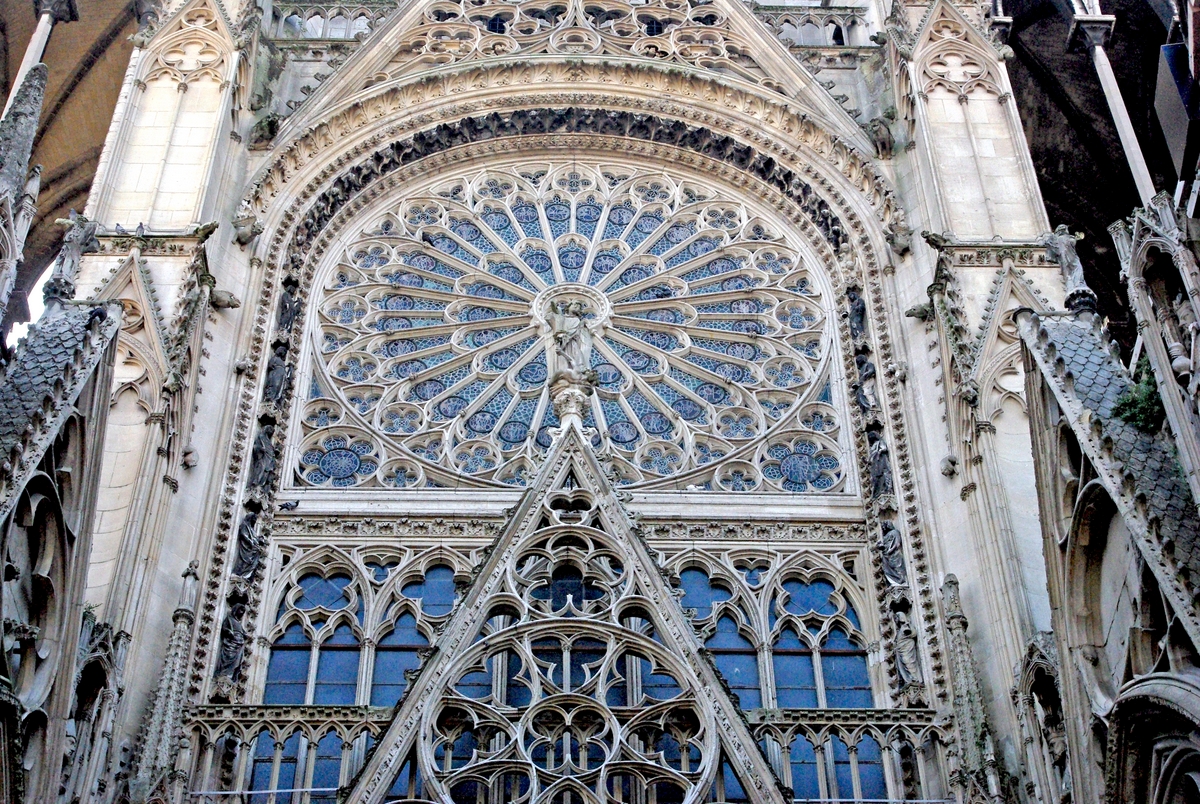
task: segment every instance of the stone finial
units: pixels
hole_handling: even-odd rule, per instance
[[[1088,286],[1084,277],[1083,268],[1076,249],[1077,242],[1083,238],[1082,233],[1072,233],[1066,225],[1059,224],[1053,232],[1045,234],[1038,241],[1046,247],[1047,258],[1060,266],[1066,289],[1065,305],[1071,312],[1095,312],[1097,303],[1096,295]]]
[[[78,20],[78,13],[75,0],[34,0],[33,5],[35,15],[39,18],[44,15],[49,14],[55,23],[70,23]]]

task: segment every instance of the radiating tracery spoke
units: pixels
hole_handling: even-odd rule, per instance
[[[698,183],[658,173],[593,166],[536,165],[449,181],[424,197],[414,197],[363,234],[327,282],[319,305],[315,352],[322,369],[310,385],[304,421],[310,429],[297,477],[313,485],[437,485],[444,472],[521,486],[548,446],[557,421],[547,390],[560,357],[553,312],[577,304],[575,317],[588,332],[584,367],[595,386],[584,425],[595,428],[594,446],[615,456],[622,482],[644,482],[685,473],[700,488],[720,485],[716,474],[700,471],[740,451],[756,484],[779,488],[787,475],[757,442],[784,423],[805,430],[811,404],[828,403],[829,315],[821,284],[776,227]],[[813,437],[834,465],[821,464],[832,483],[805,474],[787,490],[832,490],[842,475],[834,426]],[[374,434],[360,443],[359,429]]]

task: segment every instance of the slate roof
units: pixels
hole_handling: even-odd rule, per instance
[[[1123,480],[1123,488],[1108,491],[1125,496],[1143,510],[1151,531],[1177,566],[1173,568],[1194,595],[1200,578],[1200,516],[1175,450],[1175,443],[1165,428],[1151,436],[1114,415],[1113,409],[1118,400],[1134,381],[1113,351],[1107,336],[1092,315],[1040,316],[1032,313],[1030,330],[1022,332],[1024,341],[1042,366],[1051,367],[1061,383],[1046,377],[1068,408],[1076,407],[1076,414],[1090,411],[1090,432],[1079,432],[1077,416],[1068,416],[1081,442],[1090,441],[1098,448],[1091,453],[1101,455],[1115,475]]]
[[[108,346],[116,336],[121,320],[120,306],[115,304],[85,305],[53,305],[19,343],[0,379],[0,522],[7,516],[17,492],[23,485],[26,476],[35,469],[58,431],[87,380],[109,353]]]

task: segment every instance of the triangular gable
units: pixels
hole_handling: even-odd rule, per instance
[[[92,296],[96,300],[130,301],[137,309],[127,306],[126,317],[132,321],[140,316],[142,328],[146,331],[145,341],[154,354],[160,367],[165,367],[166,363],[164,334],[166,330],[165,322],[153,287],[153,283],[142,261],[132,253]]]
[[[540,19],[519,15],[516,5],[505,18],[488,6],[490,17],[469,2],[452,4],[420,0],[408,0],[382,25],[375,30],[354,55],[300,105],[281,130],[278,141],[282,142],[326,118],[331,109],[366,89],[442,67],[476,61],[494,63],[515,58],[554,55],[569,58],[596,56],[692,66],[759,84],[803,107],[802,112],[823,120],[832,131],[867,151],[871,148],[861,128],[751,10],[737,0],[679,3],[651,0],[644,4],[607,3],[603,7],[574,0],[558,6],[562,13],[545,12]],[[647,32],[661,30],[658,36],[648,36]]]
[[[981,366],[985,366],[1001,351],[1006,351],[1008,346],[1015,344],[1019,338],[1016,325],[1011,316],[1012,311],[1023,308],[1039,311],[1051,309],[1048,300],[1039,295],[1029,279],[1018,274],[1016,270],[1009,268],[998,273],[980,323],[975,348],[974,373],[978,374]]]
[[[442,801],[473,799],[481,789],[487,801],[558,801],[563,791],[584,802],[653,800],[644,791],[658,788],[658,800],[703,801],[713,788],[745,791],[737,800],[784,802],[776,778],[713,666],[704,658],[695,632],[592,453],[576,417],[564,416],[564,432],[459,604],[346,800],[361,804],[403,799]]]

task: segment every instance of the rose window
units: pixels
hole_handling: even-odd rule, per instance
[[[774,489],[795,492],[837,491],[844,446],[836,443],[837,416],[832,405],[829,294],[813,259],[772,220],[704,183],[657,171],[578,164],[560,168],[540,163],[450,179],[409,197],[396,211],[369,224],[330,272],[316,304],[313,375],[302,421],[314,445],[304,452],[295,476],[303,484],[414,486],[524,484],[543,456],[559,423],[551,400],[555,380],[566,378],[592,389],[583,418],[599,454],[612,458],[622,482],[679,488]],[[768,452],[765,439],[780,430],[819,433],[811,469]],[[370,453],[355,452],[354,442],[326,448],[323,433],[350,426],[373,434]],[[735,473],[721,473],[721,462],[742,461]]]

